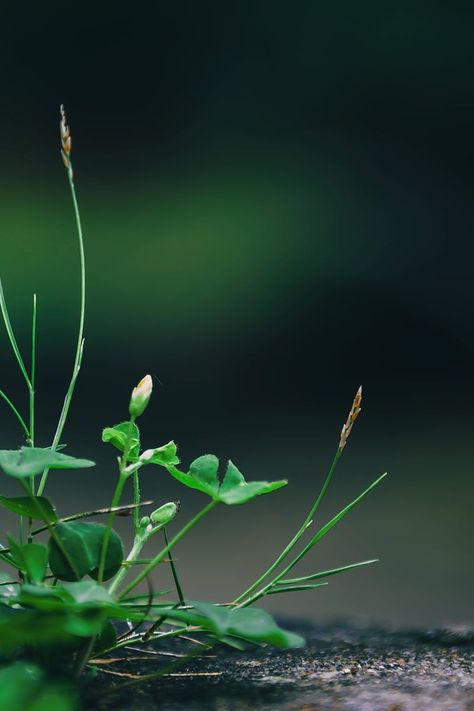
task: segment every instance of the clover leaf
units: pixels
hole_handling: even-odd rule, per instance
[[[188,488],[196,489],[206,494],[216,501],[231,505],[246,503],[258,495],[269,493],[286,485],[288,480],[280,480],[272,482],[264,481],[247,482],[242,474],[233,463],[229,461],[223,481],[219,484],[218,475],[219,461],[215,455],[206,454],[191,462],[189,471],[185,473],[172,466],[167,467],[170,474]]]
[[[227,637],[234,637],[258,644],[270,644],[279,648],[296,648],[304,646],[304,639],[298,635],[281,628],[267,611],[257,608],[231,608],[200,601],[189,601],[193,609],[185,610],[174,608],[161,610],[162,614],[172,619],[176,619],[189,624],[198,625],[207,629],[218,639],[225,641]]]

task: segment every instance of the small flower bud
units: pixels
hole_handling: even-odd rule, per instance
[[[145,516],[141,518],[139,524],[140,529],[146,529],[150,524],[150,518],[147,516]]]
[[[154,449],[147,449],[141,454],[139,458],[140,462],[147,463],[153,458],[155,451]]]
[[[132,393],[129,406],[129,411],[131,416],[138,417],[142,415],[147,406],[151,396],[153,385],[152,379],[150,375],[146,375],[133,390]]]
[[[154,525],[163,526],[167,524],[173,520],[177,513],[179,507],[177,503],[173,502],[170,502],[163,505],[159,508],[150,514],[151,521]]]

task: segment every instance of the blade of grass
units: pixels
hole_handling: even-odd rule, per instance
[[[30,440],[30,433],[26,424],[24,420],[15,406],[5,393],[4,391],[0,390],[0,397],[5,401],[12,411],[16,417],[22,428],[25,434],[25,436],[28,441]]]
[[[373,489],[388,475],[385,473],[380,476],[356,498],[345,507],[317,532],[295,558],[269,583],[256,593],[244,601],[240,602],[236,607],[245,607],[251,605],[259,599],[267,595],[269,590],[273,588],[290,570],[294,568],[297,564],[316,544],[320,540],[343,518]]]
[[[6,302],[2,282],[0,278],[0,308],[10,344],[15,356],[19,367],[22,373],[28,388],[31,389],[31,382],[29,377],[15,337]]]
[[[318,494],[302,525],[295,535],[274,561],[257,580],[235,599],[233,603],[238,604],[254,591],[267,577],[271,575],[291,552],[312,522],[312,518],[319,506],[327,490],[343,450],[338,447],[322,486]]]
[[[328,583],[324,582],[318,584],[298,585],[284,586],[280,587],[276,587],[268,591],[267,595],[271,595],[283,593],[288,593],[292,592],[301,591],[313,590],[317,588],[322,587],[328,586]]]
[[[371,559],[364,561],[355,563],[324,571],[317,572],[317,573],[301,577],[289,579],[281,579],[277,584],[280,585],[297,584],[331,576],[343,572],[378,562],[378,559]]]

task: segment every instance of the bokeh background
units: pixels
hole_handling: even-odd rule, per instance
[[[101,428],[126,418],[130,388],[148,371],[155,379],[154,397],[142,425],[144,445],[156,447],[174,437],[185,464],[206,451],[232,458],[250,479],[288,477],[288,488],[243,507],[220,508],[175,552],[186,593],[191,597],[227,601],[248,584],[294,532],[322,481],[357,386],[364,384],[364,406],[319,517],[323,523],[385,469],[391,476],[322,542],[300,573],[372,557],[382,559],[376,566],[331,579],[328,589],[269,600],[267,607],[282,614],[324,619],[343,616],[390,625],[434,625],[472,622],[473,382],[472,272],[474,121],[474,12],[469,2],[326,3],[194,2],[80,5],[11,3],[2,8],[0,146],[0,270],[19,341],[27,354],[32,293],[38,293],[38,443],[50,443],[71,368],[78,318],[78,256],[72,209],[58,149],[58,105],[65,102],[73,137],[73,156],[87,248],[88,297],[85,360],[65,437],[69,453],[96,458],[98,468],[78,474],[52,472],[47,493],[65,513],[108,503],[115,478],[115,453],[100,443]],[[143,492],[157,502],[180,498],[182,523],[205,503],[201,494],[183,491],[158,468],[144,472]],[[3,332],[0,338],[1,387],[25,408],[24,392]],[[21,434],[8,409],[0,410],[1,448],[21,445]],[[154,585],[168,587],[168,571],[160,569]],[[3,479],[2,494],[15,489]],[[125,536],[130,522],[120,521]]]

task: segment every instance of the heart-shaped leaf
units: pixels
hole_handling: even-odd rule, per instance
[[[78,469],[90,467],[96,465],[93,461],[85,459],[80,459],[65,455],[49,448],[22,447],[18,450],[0,450],[0,468],[9,476],[20,479],[35,476],[42,473],[46,469]]]
[[[244,477],[233,463],[229,461],[224,479],[219,490],[219,500],[229,505],[246,503],[248,501],[259,495],[270,493],[286,485],[288,480],[281,480],[272,482],[264,481],[256,481],[247,483]]]
[[[97,578],[103,539],[106,528],[103,524],[79,522],[60,523],[55,526],[55,533],[59,543],[52,537],[49,542],[49,562],[53,574],[61,580],[74,581],[80,580],[84,575],[89,574],[92,578]],[[104,581],[112,577],[119,571],[123,558],[123,547],[121,539],[112,529],[107,549],[104,572]]]
[[[281,480],[273,482],[263,481],[247,482],[242,474],[233,463],[229,461],[223,482],[219,485],[217,474],[219,462],[215,455],[205,455],[195,460],[191,465],[188,473],[181,472],[174,466],[167,467],[170,474],[187,487],[196,489],[208,495],[215,500],[229,505],[242,504],[247,502],[259,495],[270,493],[286,485],[288,480]]]
[[[264,610],[256,608],[232,608],[219,606],[206,602],[192,601],[193,610],[188,611],[174,608],[159,611],[173,619],[177,619],[190,624],[196,624],[208,629],[219,639],[224,639],[228,637],[235,637],[255,643],[266,643],[281,648],[296,648],[304,646],[305,642],[302,637],[279,627],[270,614]]]

